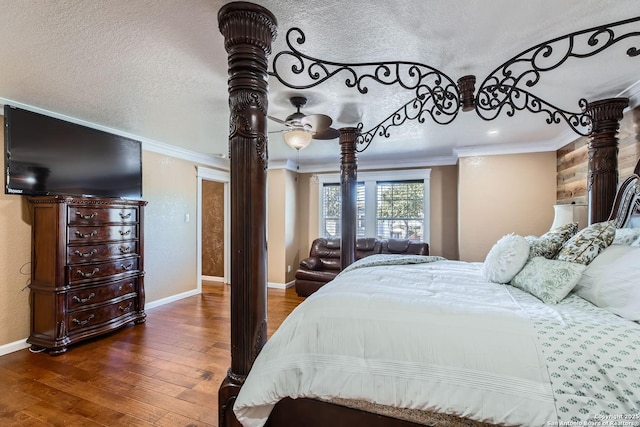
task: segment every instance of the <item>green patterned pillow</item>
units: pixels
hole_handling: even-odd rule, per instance
[[[539,256],[542,256],[549,259],[553,259],[564,244],[568,240],[578,232],[578,222],[568,224],[564,225],[548,231],[540,237],[532,236],[526,236],[525,239],[530,243],[530,252],[529,259]]]
[[[557,260],[578,263],[587,265],[604,249],[612,244],[615,234],[616,229],[613,221],[607,221],[593,224],[584,229],[579,232],[565,243],[556,258]]]
[[[543,257],[535,257],[528,262],[524,267],[512,280],[510,284],[527,292],[548,304],[556,304],[566,297],[569,293],[576,285],[582,276],[582,272],[586,269],[586,265],[575,263],[548,259]]]

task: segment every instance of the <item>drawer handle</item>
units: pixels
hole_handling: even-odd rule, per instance
[[[89,220],[97,216],[97,212],[94,212],[89,215],[84,215],[80,212],[76,212],[76,215],[80,217],[80,218],[85,220]]]
[[[126,213],[122,212],[119,214],[122,220],[127,219],[131,217],[132,215],[132,213],[131,212],[124,214]]]
[[[118,307],[120,311],[127,312],[131,310],[133,303],[134,302],[130,302],[126,305],[128,306],[120,306]]]
[[[124,246],[120,246],[119,249],[122,254],[128,253],[132,250],[130,249],[132,248]]]
[[[99,272],[99,268],[94,268],[92,272],[88,273],[86,273],[81,270],[77,270],[77,274],[78,274],[84,278],[89,278],[93,276]]]
[[[126,283],[128,284],[124,286],[122,285],[119,286],[119,291],[122,291],[123,290],[125,286],[130,288],[133,289],[134,287],[132,282],[128,282],[130,283]]]
[[[86,325],[86,324],[92,320],[95,316],[94,314],[91,314],[88,318],[82,321],[79,320],[75,318],[72,319],[72,322],[77,325],[82,326]]]
[[[127,266],[123,264],[121,265],[121,269],[126,271],[129,270],[133,267],[133,263],[131,263]]]
[[[80,303],[85,303],[92,299],[94,296],[95,298],[95,293],[92,292],[88,297],[84,298],[80,298],[77,296],[73,296],[73,301]]]
[[[83,253],[77,250],[73,253],[76,255],[80,257],[90,257],[94,255],[98,252],[95,248],[88,252]]]
[[[130,234],[131,233],[131,229],[127,230],[120,230],[119,232],[121,236],[126,236]]]
[[[79,231],[77,231],[75,232],[76,236],[80,237],[81,238],[87,238],[95,236],[99,232],[96,230],[94,230],[89,233],[84,234]]]

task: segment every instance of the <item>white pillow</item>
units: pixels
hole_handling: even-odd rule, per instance
[[[483,267],[483,274],[486,280],[497,283],[508,283],[520,271],[527,261],[530,249],[530,245],[524,237],[512,233],[504,236],[495,243],[485,259]]]
[[[522,270],[512,279],[511,284],[535,296],[547,304],[556,304],[566,297],[579,281],[583,272],[587,267],[582,264],[548,259],[544,257],[535,257],[528,261]]]
[[[621,245],[612,245],[607,248],[594,259],[583,273],[582,277],[576,286],[575,293],[599,307],[604,308],[624,318],[635,321],[640,321],[640,247]]]
[[[622,228],[620,229],[616,229],[614,239],[611,245],[631,245],[640,238],[640,228]]]

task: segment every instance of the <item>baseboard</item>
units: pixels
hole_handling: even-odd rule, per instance
[[[157,307],[177,301],[182,299],[200,294],[201,292],[196,289],[158,300],[145,304],[145,310],[149,310]],[[4,345],[0,345],[0,356],[1,356],[30,347],[25,338],[21,340],[10,343]],[[269,282],[268,284],[268,288],[286,289],[295,285],[295,280],[284,284]],[[203,277],[204,280],[218,281],[223,282],[223,278],[215,278],[217,277],[207,278]]]
[[[289,281],[291,282],[283,283],[268,282],[267,287],[269,288],[282,289],[286,289],[294,286],[295,285],[295,281]]]
[[[202,275],[201,278],[201,280],[219,282],[224,282],[224,277],[214,276],[210,276]]]
[[[153,309],[154,308],[167,304],[189,297],[197,295],[201,293],[197,288],[193,290],[178,294],[168,297],[145,304],[145,310]]]
[[[0,346],[0,356],[1,356],[30,347],[30,344],[26,343],[26,338],[24,339],[3,345]]]
[[[196,289],[191,291],[186,292],[169,297],[154,301],[150,303],[145,304],[145,310],[152,309],[181,299],[200,294],[201,292]],[[0,356],[1,356],[30,347],[30,344],[26,343],[26,338],[21,340],[3,345],[0,345]]]

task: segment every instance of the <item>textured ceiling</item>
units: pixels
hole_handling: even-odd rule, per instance
[[[226,2],[215,0],[0,0],[0,101],[53,113],[147,140],[211,156],[226,155],[228,131],[227,60],[217,22],[217,11]],[[293,26],[303,29],[308,40],[300,49],[312,56],[333,61],[360,62],[399,60],[423,63],[439,69],[454,80],[466,74],[475,74],[479,81],[511,57],[536,44],[573,31],[640,16],[639,0],[500,0],[412,1],[264,0],[255,2],[269,9],[278,18],[279,32],[273,51],[285,50],[285,33]],[[462,113],[449,125],[413,122],[392,130],[392,138],[377,138],[360,157],[362,166],[393,162],[399,165],[448,163],[458,154],[504,152],[548,149],[566,144],[572,135],[567,125],[545,125],[544,116],[523,112],[486,123],[473,113]],[[632,87],[640,78],[640,57],[630,58],[623,53],[629,46],[640,46],[640,36],[589,59],[569,62],[545,76],[534,91],[557,106],[576,111],[580,97],[592,100],[621,95],[636,97],[637,87]],[[270,115],[283,118],[294,111],[288,97],[302,94],[310,99],[302,111],[308,114],[324,113],[335,119],[334,127],[352,126],[361,121],[369,129],[406,101],[404,93],[395,88],[371,86],[369,95],[362,96],[338,79],[306,91],[291,90],[274,80],[270,81]],[[337,141],[316,141],[299,153],[301,170],[338,165],[339,151]],[[285,145],[279,132],[270,134],[270,164],[296,160],[296,152]],[[269,122],[270,132],[282,129],[277,123]]]

